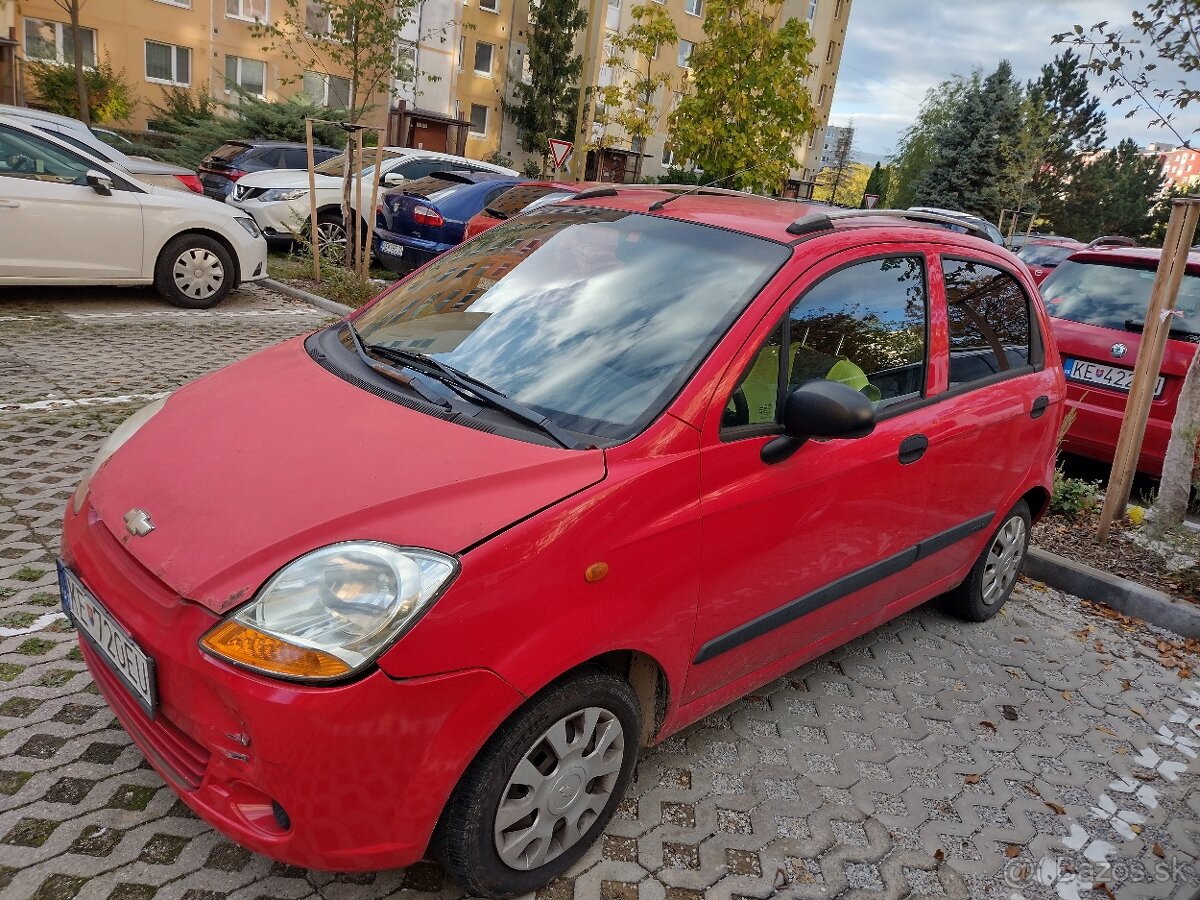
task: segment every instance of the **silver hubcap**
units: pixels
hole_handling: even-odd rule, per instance
[[[611,800],[624,758],[624,734],[619,720],[607,709],[590,707],[561,718],[542,734],[525,754],[508,781],[495,814],[494,833],[497,852],[503,862],[516,870],[530,870],[546,864],[579,842]]]
[[[339,263],[345,256],[346,240],[346,231],[342,225],[331,222],[319,223],[317,230],[319,238],[321,256]]]
[[[220,259],[207,249],[193,248],[183,252],[176,260],[173,267],[173,277],[175,285],[183,294],[195,299],[206,299],[212,296],[220,289],[225,277],[224,269]]]
[[[1026,534],[1027,529],[1024,519],[1019,516],[1012,516],[996,535],[988,551],[982,581],[982,600],[985,605],[992,606],[1005,596],[1017,578],[1025,552]]]

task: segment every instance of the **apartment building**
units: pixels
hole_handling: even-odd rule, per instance
[[[703,39],[704,0],[582,0],[588,4],[588,25],[579,38],[578,48],[583,60],[579,126],[575,134],[561,136],[574,141],[576,149],[566,167],[569,178],[619,181],[663,174],[669,167],[685,165],[668,142],[667,117],[685,93],[691,53]],[[602,87],[632,76],[630,72],[608,64],[613,55],[612,37],[626,31],[633,22],[632,8],[644,2],[661,2],[674,21],[680,38],[674,46],[661,48],[651,64],[651,72],[668,76],[671,86],[660,94],[658,128],[645,142],[633,142],[618,126],[604,124],[604,112],[587,93],[586,86]],[[780,21],[795,17],[807,20],[816,45],[810,58],[814,69],[807,82],[817,120],[813,132],[795,150],[800,165],[789,180],[788,193],[809,196],[814,175],[819,170],[822,144],[832,102],[852,0],[785,0]],[[510,70],[517,78],[523,70],[529,24],[527,0],[503,0],[516,3]],[[520,165],[526,157],[519,149],[515,127],[505,121],[500,147]],[[640,65],[644,61],[628,58],[627,65]],[[510,84],[505,97],[511,102],[514,95]],[[588,146],[603,146],[602,150],[587,151]]]
[[[1141,155],[1157,157],[1160,161],[1164,179],[1163,190],[1194,187],[1200,182],[1200,151],[1185,147],[1177,147],[1171,144],[1151,143]]]

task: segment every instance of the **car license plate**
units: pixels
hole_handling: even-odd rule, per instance
[[[156,705],[156,687],[154,661],[136,643],[96,598],[60,560],[58,566],[61,596],[64,609],[93,647],[128,688],[142,707],[153,718]]]
[[[380,246],[380,252],[387,255],[399,257],[402,256],[405,249],[404,246],[391,242],[383,241]]]
[[[1079,382],[1099,385],[1127,393],[1131,389],[1133,370],[1126,368],[1068,358],[1064,360],[1064,374],[1068,379]],[[1157,398],[1161,395],[1165,385],[1165,379],[1160,375],[1156,383],[1154,396]]]

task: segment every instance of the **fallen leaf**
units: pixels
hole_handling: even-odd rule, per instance
[[[1093,884],[1093,890],[1097,889],[1103,891],[1106,896],[1112,900],[1116,900],[1115,896],[1111,889],[1105,883],[1102,882]]]
[[[1011,721],[1016,721],[1018,718],[1017,710],[1011,705],[1004,704],[1001,708],[1004,719]]]
[[[1177,673],[1181,679],[1186,679],[1191,677],[1191,669],[1185,666],[1181,666],[1177,671]]]
[[[1064,700],[1070,701],[1072,696],[1070,691],[1065,690],[1060,693]]]
[[[990,728],[993,732],[997,730],[997,726],[989,720],[984,720],[978,724],[982,727]]]
[[[1134,707],[1129,707],[1130,711],[1139,716],[1144,718],[1145,714],[1140,708]]]
[[[1116,753],[1122,755],[1126,755],[1129,753],[1129,749],[1125,746],[1121,746],[1116,748]]]
[[[1034,796],[1041,796],[1039,789],[1032,785],[1023,782],[1022,786]]]
[[[1059,815],[1065,815],[1065,808],[1060,804],[1048,801],[1044,801],[1045,805]]]
[[[1110,728],[1104,725],[1095,726],[1095,730],[1109,735],[1115,737],[1117,736],[1115,732]]]
[[[973,773],[965,776],[964,781],[965,784],[974,785],[979,784],[980,780],[980,775]]]
[[[936,861],[941,862],[945,859],[945,854],[944,850],[940,848],[934,852],[934,857]]]
[[[1019,636],[1012,639],[1017,643],[1026,644],[1030,643],[1029,639],[1023,636]]]
[[[1143,831],[1143,826],[1139,824],[1133,823],[1129,825],[1131,832],[1132,830],[1135,834],[1139,834]]]
[[[1166,641],[1158,641],[1157,648],[1160,653],[1165,653],[1172,648],[1170,646]]]
[[[1020,847],[1013,845],[1007,845],[1005,852],[1006,857],[1011,859],[1020,855]]]
[[[1131,690],[1133,686],[1131,681],[1128,679],[1122,679],[1122,692]]]
[[[1156,857],[1161,858],[1165,858],[1165,853],[1161,845],[1156,842],[1152,848],[1152,852]]]

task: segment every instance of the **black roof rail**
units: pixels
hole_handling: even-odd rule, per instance
[[[833,229],[836,221],[841,219],[879,217],[904,219],[918,224],[953,226],[991,243],[991,238],[985,230],[961,219],[949,216],[909,210],[870,209],[847,209],[810,213],[798,219],[786,228],[787,232],[794,235],[802,236]]]
[[[615,184],[590,187],[575,195],[572,199],[582,199],[617,196],[619,192],[628,190],[637,191],[664,191],[670,193],[715,196],[756,196],[747,192],[723,188],[691,185],[673,184],[656,184],[644,183],[630,184]]]

